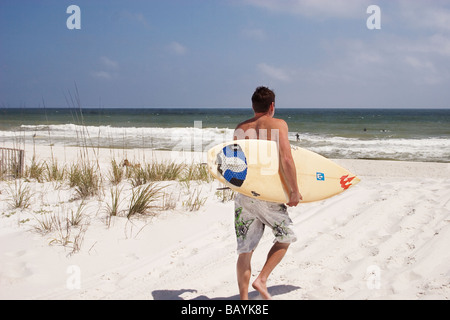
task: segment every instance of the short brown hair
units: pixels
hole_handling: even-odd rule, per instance
[[[275,94],[273,91],[266,87],[261,86],[261,87],[256,88],[256,89],[252,97],[252,106],[254,111],[259,113],[268,111],[272,102],[275,102]]]

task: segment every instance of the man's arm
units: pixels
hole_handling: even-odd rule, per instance
[[[296,169],[294,161],[292,155],[290,143],[288,137],[288,126],[285,121],[281,120],[280,122],[279,129],[278,144],[280,156],[280,163],[281,171],[284,176],[286,182],[288,186],[289,194],[289,202],[286,204],[289,206],[297,206],[302,198],[298,188]]]

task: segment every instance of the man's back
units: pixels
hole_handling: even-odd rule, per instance
[[[263,87],[259,87],[255,92],[252,98],[254,113],[254,117],[239,124],[235,129],[234,136],[234,140],[251,139],[271,140],[277,142],[280,158],[280,173],[285,182],[288,187],[289,193],[289,199],[288,206],[295,206],[300,202],[301,198],[298,188],[295,165],[292,156],[290,143],[288,137],[288,126],[284,120],[273,117],[275,113],[275,97],[272,91]]]

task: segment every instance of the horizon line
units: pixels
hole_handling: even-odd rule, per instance
[[[186,110],[197,110],[206,109],[204,110],[218,109],[250,110],[253,108],[251,107],[220,106],[210,107],[205,106],[199,107],[192,107],[170,106],[136,106],[112,107],[94,106],[72,107],[68,106],[62,107],[49,107],[43,106],[32,107],[26,106],[16,107],[4,106],[0,106],[0,110],[7,109],[33,109],[35,110],[42,109],[103,109],[107,110],[114,109],[157,109]],[[277,107],[276,110],[297,110],[301,109],[308,110],[314,109],[321,110],[391,110],[450,110],[450,106],[448,107]]]

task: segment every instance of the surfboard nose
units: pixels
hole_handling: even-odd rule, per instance
[[[353,178],[351,182],[350,181],[350,186],[348,187],[350,187],[354,186],[360,182],[361,182],[361,180],[358,176],[354,175],[353,176]],[[352,175],[352,174],[350,175],[351,177]]]
[[[350,174],[349,174],[342,176],[340,179],[340,184],[342,189],[346,190],[350,188],[352,186],[358,183],[360,180],[357,176]]]

